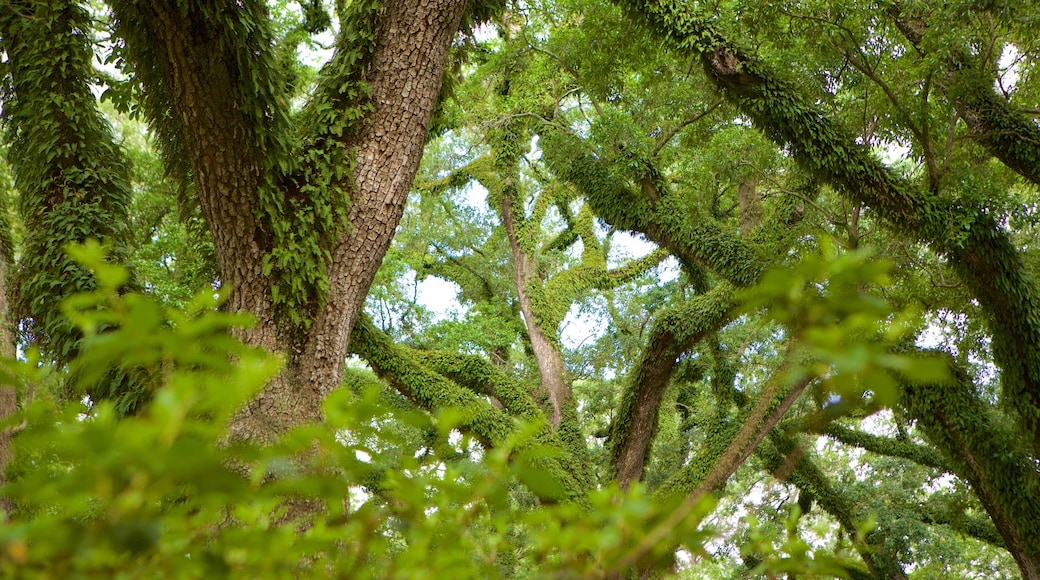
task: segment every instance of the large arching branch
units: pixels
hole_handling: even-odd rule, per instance
[[[781,80],[763,64],[737,47],[719,32],[712,19],[684,2],[631,0],[621,3],[634,17],[651,28],[675,49],[700,57],[709,78],[773,141],[786,148],[807,171],[834,186],[843,196],[871,207],[891,228],[914,239],[926,242],[936,251],[946,256],[986,311],[993,339],[994,357],[1003,370],[1002,380],[1007,403],[1017,409],[1020,422],[1040,451],[1040,309],[1040,288],[1024,265],[1023,259],[994,217],[981,208],[953,206],[926,191],[919,190],[882,164],[865,146],[860,145],[790,83]]]

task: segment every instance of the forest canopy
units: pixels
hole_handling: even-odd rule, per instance
[[[449,574],[486,577],[1040,578],[1040,77],[1040,8],[1028,2],[836,1],[320,0],[0,0],[0,535],[0,572],[17,577],[172,575],[386,577]]]

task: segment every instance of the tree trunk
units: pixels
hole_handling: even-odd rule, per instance
[[[329,289],[325,306],[318,314],[299,362],[300,376],[304,389],[314,391],[319,400],[339,384],[354,324],[362,310],[365,299],[403,213],[406,199],[419,166],[429,126],[439,93],[452,39],[457,31],[466,2],[462,0],[429,0],[418,2],[399,0],[384,4],[368,77],[375,109],[368,116],[358,133],[355,176],[356,188],[350,211],[350,230],[337,243],[329,271]]]
[[[738,199],[740,216],[739,229],[742,237],[749,236],[754,228],[760,223],[763,215],[761,194],[759,194],[756,181],[748,179],[740,182],[738,188]]]

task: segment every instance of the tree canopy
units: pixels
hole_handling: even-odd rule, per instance
[[[99,574],[398,576],[441,572],[503,577],[1040,577],[1040,287],[1037,283],[1040,168],[1040,7],[1017,2],[852,1],[761,2],[428,0],[156,1],[0,0],[0,295],[1,415],[0,569],[17,576]]]

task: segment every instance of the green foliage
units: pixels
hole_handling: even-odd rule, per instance
[[[791,332],[791,341],[803,350],[794,357],[803,366],[790,371],[797,376],[805,373],[822,378],[823,393],[857,401],[869,390],[868,399],[874,404],[889,408],[898,400],[900,379],[916,383],[941,383],[949,377],[943,360],[909,356],[894,353],[900,345],[917,334],[922,325],[920,314],[914,310],[895,311],[887,301],[870,289],[884,288],[889,282],[890,263],[862,251],[828,256],[808,256],[793,267],[767,271],[759,285],[744,294],[744,309],[762,309]],[[834,251],[826,243],[823,251]]]
[[[1005,577],[1040,560],[1037,418],[1040,414],[1037,215],[1037,9],[1029,3],[808,1],[803,2],[533,1],[507,9],[501,0],[469,1],[449,59],[419,182],[369,297],[369,312],[350,336],[355,359],[324,406],[324,423],[299,426],[262,448],[229,437],[230,418],[284,367],[230,337],[248,335],[245,318],[222,311],[213,245],[243,238],[264,262],[247,264],[277,305],[272,331],[297,347],[315,341],[308,324],[324,304],[335,241],[346,233],[360,123],[374,108],[366,81],[384,2],[303,0],[147,3],[119,0],[97,3],[16,0],[0,16],[4,149],[0,185],[22,209],[24,245],[0,222],[0,241],[21,263],[13,292],[24,337],[43,349],[0,375],[18,388],[25,410],[5,423],[0,445],[14,432],[16,452],[4,489],[15,508],[0,529],[0,574],[15,576],[598,576],[675,573],[690,577]],[[528,328],[540,328],[564,360],[574,399],[557,430],[548,422]],[[647,437],[641,480],[619,491],[613,462],[636,426]],[[438,318],[415,293],[430,275],[456,284],[459,317]],[[721,458],[750,431],[765,436],[749,460],[721,469]],[[320,72],[300,59],[304,50],[322,49],[327,28],[337,31],[334,56]],[[635,261],[614,244],[622,231],[658,246]],[[718,505],[663,495],[695,488],[712,476]],[[89,62],[110,45],[126,79],[99,74]],[[148,296],[125,292],[126,274],[112,263],[129,263]],[[112,257],[92,245],[64,254],[66,243],[101,237]],[[94,84],[129,121],[96,105]],[[513,259],[535,264],[517,287]],[[225,275],[245,264],[221,248]],[[577,328],[589,338],[573,346],[563,332]],[[174,75],[167,67],[188,63],[196,74]],[[221,222],[220,209],[237,210],[233,227]],[[501,226],[504,207],[515,219],[512,233]],[[938,340],[941,355],[913,347]],[[155,142],[132,120],[147,118]],[[219,238],[245,223],[246,236]]]
[[[854,578],[853,571],[866,573],[861,564],[848,558],[835,557],[825,552],[817,553],[798,533],[798,525],[801,514],[797,508],[791,511],[786,521],[786,532],[783,542],[779,546],[773,537],[764,535],[758,531],[759,524],[753,518],[749,523],[750,531],[747,544],[743,548],[743,558],[761,562],[751,570],[749,574],[761,574],[767,571],[771,574],[785,573],[807,578]],[[862,537],[871,526],[867,523],[858,532],[858,541],[862,541]]]

